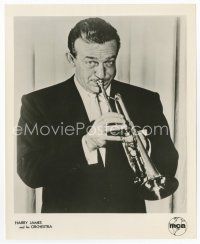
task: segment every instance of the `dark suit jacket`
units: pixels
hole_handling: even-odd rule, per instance
[[[21,115],[19,123],[23,131],[18,137],[18,146],[17,167],[18,173],[25,184],[32,188],[43,187],[43,199],[42,212],[50,212],[54,213],[61,212],[81,213],[104,212],[110,213],[114,212],[119,213],[146,212],[145,203],[137,188],[133,183],[133,174],[125,155],[121,143],[117,142],[112,142],[108,143],[106,153],[106,167],[104,168],[101,162],[95,165],[88,165],[82,146],[81,140],[89,123],[88,117],[80,96],[72,78],[62,83],[40,90],[31,93],[22,97],[22,102]],[[117,81],[113,81],[111,87],[111,96],[119,92],[123,97],[131,118],[137,126],[141,127],[148,126],[149,129],[157,125],[168,126],[162,111],[162,107],[158,94],[141,88],[122,83]],[[151,156],[159,171],[166,176],[174,176],[176,171],[177,165],[178,155],[171,140],[169,135],[149,135],[152,149]],[[66,134],[62,135],[61,130],[69,125],[77,128],[77,122],[79,122],[79,128],[78,133],[71,132],[72,136]],[[60,128],[59,133],[55,134],[56,129]],[[54,132],[48,130],[53,127]]]

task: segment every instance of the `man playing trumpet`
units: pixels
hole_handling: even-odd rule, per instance
[[[143,146],[158,170],[161,174],[172,179],[176,172],[178,155],[170,137],[168,125],[162,111],[162,106],[158,94],[150,91],[114,80],[116,73],[116,60],[120,47],[120,39],[115,28],[100,18],[88,18],[77,23],[75,27],[69,32],[68,43],[69,50],[68,59],[75,69],[75,74],[68,80],[60,84],[25,95],[22,99],[21,115],[19,124],[24,132],[26,126],[33,129],[36,123],[40,130],[44,125],[48,128],[56,127],[61,123],[71,128],[71,132],[61,136],[52,132],[45,135],[26,134],[22,133],[18,136],[18,174],[25,183],[32,188],[43,187],[43,199],[42,212],[61,213],[142,213],[146,212],[145,204],[143,196],[135,183],[135,175],[123,147],[126,142],[133,143],[135,139],[126,134],[129,124],[126,117],[115,108],[115,101],[111,99],[108,104],[107,98],[114,97],[118,92],[122,95],[131,119],[134,119],[134,124],[139,134],[138,140],[142,142]],[[154,126],[167,127],[167,132],[161,135],[155,135],[149,132]],[[146,137],[141,131],[146,128]]]

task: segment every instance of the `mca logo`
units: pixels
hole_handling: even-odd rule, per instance
[[[185,220],[186,219],[184,219],[180,217],[175,217],[173,218],[169,221],[168,227],[170,232],[170,233],[176,236],[180,236],[184,234],[186,232],[187,228],[187,224]]]

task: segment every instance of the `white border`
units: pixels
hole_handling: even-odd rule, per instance
[[[1,162],[0,166],[1,176],[1,188],[0,209],[1,213],[0,220],[0,229],[1,241],[2,239],[2,235],[4,231],[4,222],[2,218],[4,214],[4,196],[2,197],[3,193],[4,183],[4,165],[1,163],[5,160],[4,153],[4,146],[1,146],[1,151],[0,156]],[[2,34],[4,31],[4,10],[2,7],[6,4],[4,3],[11,4],[24,3],[28,4],[41,3],[45,4],[46,3],[50,4],[53,3],[55,4],[55,1],[48,0],[44,1],[11,1],[7,0],[0,3],[0,29]],[[165,3],[171,3],[175,4],[182,3],[196,3],[197,7],[197,23],[200,22],[199,16],[200,10],[199,2],[197,1],[168,1],[165,0],[161,1],[114,1],[110,0],[109,3],[160,3],[158,4]],[[4,49],[5,51],[4,40],[5,36],[3,34],[2,41],[0,47],[1,54],[0,57],[0,77],[1,81],[5,81],[5,68]],[[0,91],[1,93],[0,98],[0,102],[1,114],[5,114],[4,111],[5,111],[4,107],[5,95],[4,91],[5,87],[4,83],[0,81]],[[4,137],[2,136],[4,133],[5,124],[1,116],[0,124],[1,132],[1,137],[0,137],[2,141],[1,145],[4,145]],[[197,85],[198,95],[199,93],[199,77],[200,73],[199,69],[200,65],[199,60],[199,55],[196,61],[198,61],[197,66],[198,67],[197,72],[197,76],[198,80]],[[198,55],[200,50],[199,46],[200,40],[199,35],[200,31],[199,24],[197,27],[198,31],[197,32],[197,51]],[[71,3],[76,4],[83,3],[83,1],[68,1],[56,1],[56,4],[63,3]],[[199,109],[200,99],[197,95],[197,104]],[[198,129],[198,134],[197,138],[198,144],[199,149],[199,139],[200,133]],[[108,1],[100,0],[102,1],[95,1],[95,3],[103,3]],[[199,206],[199,194],[200,192],[198,187],[198,199],[197,206]],[[148,241],[137,240],[138,243],[145,243]],[[94,3],[94,0],[92,1],[84,1],[84,3]],[[179,240],[178,239],[179,243],[183,243],[188,242],[183,240]],[[164,243],[168,243],[172,240],[165,240]],[[199,126],[199,114],[198,116],[198,120],[197,129]],[[194,240],[189,240],[190,244],[192,242],[197,242]],[[198,185],[200,184],[200,180],[198,180]],[[198,231],[198,240],[200,234]],[[43,241],[36,243],[45,243]],[[150,242],[155,243],[152,239]],[[198,168],[198,176],[199,174],[199,166]],[[199,162],[199,156],[198,158],[198,164]],[[199,212],[198,214],[198,220],[199,218]],[[119,242],[117,243],[122,243],[121,241]],[[128,242],[130,241],[125,241]]]

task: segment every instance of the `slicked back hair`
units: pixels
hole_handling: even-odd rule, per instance
[[[88,43],[95,43],[102,44],[108,41],[115,40],[116,40],[117,46],[117,52],[119,51],[120,45],[120,39],[116,29],[109,23],[104,20],[100,18],[94,17],[96,18],[89,18],[79,21],[71,30],[68,37],[68,47],[71,54],[75,57],[76,57],[76,51],[74,45],[75,41],[79,38],[83,40]]]

